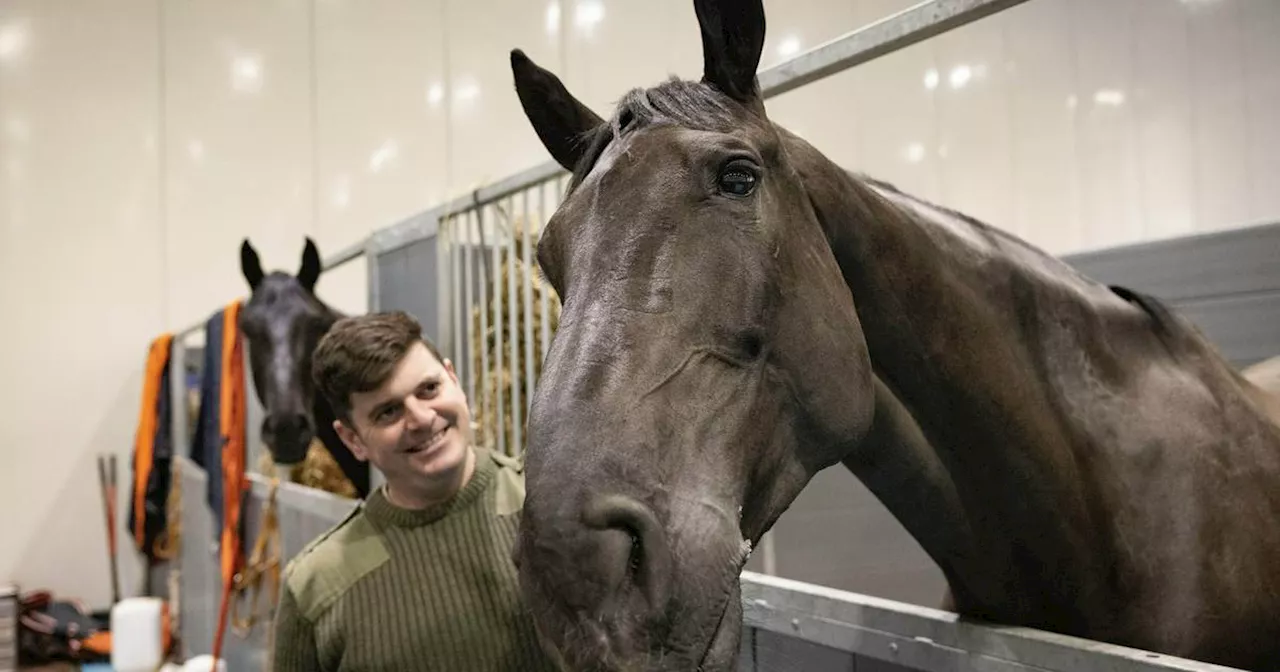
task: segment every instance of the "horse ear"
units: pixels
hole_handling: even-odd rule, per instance
[[[302,258],[300,269],[296,277],[302,286],[309,292],[313,292],[314,288],[322,269],[322,263],[316,246],[311,238],[307,236]]]
[[[570,94],[558,77],[537,65],[519,49],[514,49],[510,55],[516,90],[525,113],[544,146],[558,163],[571,172],[589,145],[588,134],[605,123],[602,119]]]
[[[242,274],[248,283],[251,291],[255,290],[262,280],[264,275],[257,253],[246,238],[243,240],[240,252]]]
[[[704,81],[736,100],[749,105],[761,101],[756,74],[763,49],[766,23],[762,0],[694,0],[695,12],[701,29],[704,58]]]

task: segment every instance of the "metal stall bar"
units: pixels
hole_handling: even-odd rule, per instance
[[[487,248],[493,246],[492,237],[485,230],[484,209],[478,208],[468,213],[475,219],[480,242],[478,252],[481,265],[479,277],[481,296],[480,302],[476,304],[479,315],[479,336],[472,341],[479,349],[480,361],[479,380],[477,384],[482,388],[479,394],[481,400],[479,415],[484,418],[486,413],[493,413],[494,403],[490,389],[491,374],[488,341],[491,313],[489,302],[490,290],[492,273],[491,268],[497,261],[489,258]],[[492,437],[486,434],[486,439],[492,441]],[[472,304],[468,303],[468,311]]]
[[[540,316],[541,344],[540,361],[545,361],[550,343],[550,322],[549,299],[550,287],[548,282],[540,296]],[[548,208],[546,193],[547,183],[542,183],[538,187],[539,221],[539,239],[545,232],[549,217],[550,208]]]
[[[525,315],[524,326],[524,338],[525,390],[526,408],[531,407],[534,393],[533,334],[533,316],[532,287],[535,278],[531,258],[531,232],[534,220],[529,208],[529,190],[522,192],[522,210],[524,225],[522,229],[522,267],[524,271],[522,289],[522,309]],[[545,290],[541,293],[545,295]]]
[[[1232,668],[1028,628],[999,626],[965,621],[953,613],[751,572],[744,572],[741,581],[745,639],[755,640],[741,669],[773,669],[768,658],[789,658],[790,669],[802,669],[796,666],[797,641],[849,654],[859,663],[868,659],[891,664],[890,669],[948,672],[977,669],[986,672],[1028,672],[1046,670],[1069,672],[1230,672]],[[886,667],[867,661],[874,670]]]
[[[492,271],[491,289],[486,292],[486,300],[492,297],[491,306],[481,306],[482,315],[492,308],[493,346],[493,371],[486,370],[486,380],[491,378],[493,382],[494,403],[491,407],[496,445],[493,438],[489,437],[490,445],[495,445],[500,453],[506,453],[503,389],[503,355],[504,345],[503,316],[499,297],[502,289],[501,276],[502,267],[500,251],[502,246],[498,239],[500,235],[499,218],[495,213],[492,218],[490,250]],[[487,353],[489,345],[488,331],[485,331],[486,338],[482,346]],[[482,215],[490,205],[480,205],[477,211]]]
[[[507,283],[506,301],[508,309],[508,316],[510,347],[509,353],[510,375],[503,377],[504,383],[509,382],[511,393],[512,430],[511,439],[511,448],[508,454],[519,455],[523,450],[521,423],[522,419],[521,391],[518,376],[520,369],[519,349],[520,341],[519,324],[517,308],[516,274],[522,267],[517,266],[516,243],[516,228],[518,220],[514,209],[515,197],[509,195],[506,200],[507,224],[507,244],[505,252]],[[529,282],[526,277],[522,284]],[[527,195],[527,190],[522,193]]]
[[[472,345],[477,341],[473,336],[473,321],[471,317],[471,307],[473,303],[473,268],[475,264],[476,248],[473,244],[472,213],[461,214],[461,219],[464,229],[461,251],[464,255],[464,273],[463,284],[464,300],[462,305],[460,318],[464,324],[465,339],[464,344],[459,351],[459,358],[462,352],[467,352],[465,376],[469,399],[474,406],[473,412],[478,412],[483,406],[483,399],[476,396],[476,374],[474,362],[477,356]],[[453,221],[457,224],[456,216]]]
[[[441,283],[437,280],[437,318],[438,332],[435,336],[438,340],[437,345],[443,353],[451,353],[456,360],[457,343],[454,337],[454,330],[450,328],[449,317],[452,313],[453,293],[439,291]],[[452,232],[446,227],[438,225],[436,250],[437,278],[448,278],[452,281],[455,277],[452,266],[453,255],[450,251]],[[371,306],[371,311],[376,309]]]
[[[923,41],[1028,1],[1024,0],[928,0],[838,37],[758,73],[759,84],[765,98],[771,98]]]
[[[363,254],[366,260],[367,304],[367,311],[376,311],[382,302],[381,289],[382,284],[381,267],[378,261],[378,255],[373,236],[369,236],[363,242]],[[370,479],[369,486],[371,491],[380,487],[385,483],[385,476],[380,469],[370,465]]]
[[[448,295],[453,337],[451,352],[455,360],[455,368],[465,381],[469,370],[469,363],[464,361],[465,344],[462,321],[463,311],[463,304],[459,297],[459,289],[462,285],[462,267],[464,263],[462,240],[458,232],[456,218],[450,216],[441,228],[447,231],[447,251],[449,256],[451,276],[447,287],[440,286],[438,296]],[[473,392],[469,389],[468,400],[473,399]],[[446,324],[451,322],[442,322],[442,330]]]

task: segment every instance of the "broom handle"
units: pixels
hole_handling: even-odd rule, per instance
[[[101,495],[106,528],[108,555],[113,590],[112,599],[114,605],[116,598],[116,580],[114,562],[115,557],[114,550],[114,533],[112,496],[107,456],[98,454],[97,461],[100,495]]]
[[[113,453],[109,458],[109,498],[108,502],[109,519],[108,524],[111,580],[112,586],[112,605],[120,602],[120,593],[117,562],[116,504],[117,500],[117,456]]]

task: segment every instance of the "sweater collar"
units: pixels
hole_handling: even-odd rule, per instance
[[[415,527],[433,523],[452,513],[469,507],[478,501],[493,480],[496,470],[496,464],[486,449],[473,448],[475,462],[472,476],[466,485],[451,499],[422,509],[408,509],[397,506],[389,501],[385,494],[386,484],[380,487],[370,494],[364,505],[367,513],[375,524],[381,527]]]

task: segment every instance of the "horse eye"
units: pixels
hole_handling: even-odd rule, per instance
[[[723,169],[718,179],[719,189],[724,193],[739,197],[749,195],[755,187],[756,181],[756,176],[752,170],[740,164],[734,164]]]

